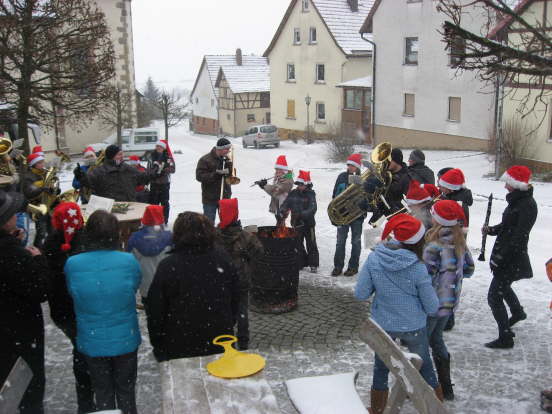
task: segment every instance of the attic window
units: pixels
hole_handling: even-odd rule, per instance
[[[317,32],[315,27],[310,27],[309,32],[309,44],[316,44],[317,42]]]
[[[302,11],[304,12],[308,12],[309,10],[309,0],[302,0]]]
[[[297,45],[301,44],[301,35],[300,28],[294,28],[293,44]]]

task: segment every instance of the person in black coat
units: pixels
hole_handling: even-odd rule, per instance
[[[147,320],[150,340],[156,360],[160,362],[174,359],[215,354],[223,351],[222,347],[212,344],[213,339],[220,335],[233,335],[234,317],[238,310],[240,292],[238,276],[229,256],[221,249],[215,247],[215,228],[206,216],[192,212],[180,213],[174,224],[173,231],[174,251],[159,264],[148,293]]]
[[[149,165],[151,163],[151,169],[156,171],[158,175],[150,184],[149,204],[156,205],[163,205],[165,224],[168,223],[170,208],[169,204],[170,192],[171,174],[175,174],[175,163],[169,146],[167,140],[160,140],[156,145],[155,150],[150,155]]]
[[[24,203],[21,194],[0,192],[0,270],[0,336],[0,386],[4,383],[19,356],[30,366],[33,376],[19,406],[20,414],[39,414],[44,412],[43,402],[45,385],[44,352],[44,324],[41,303],[46,301],[51,289],[50,276],[46,259],[36,247],[22,247],[20,239],[22,233],[16,227],[16,214]]]
[[[533,187],[528,183],[532,172],[526,166],[513,166],[507,170],[500,180],[507,182],[505,186],[508,191],[506,198],[508,205],[503,213],[501,223],[495,226],[482,228],[482,233],[497,237],[490,258],[490,265],[493,275],[488,294],[488,302],[498,326],[499,338],[484,345],[489,348],[512,348],[514,344],[514,334],[511,329],[513,325],[527,317],[516,295],[511,286],[513,282],[526,278],[531,278],[533,274],[528,252],[529,234],[536,220],[538,211],[536,202],[533,197]],[[504,302],[509,306],[511,314],[509,318]]]
[[[315,215],[317,210],[316,195],[312,188],[312,184],[309,171],[300,171],[296,181],[295,182],[296,188],[290,192],[287,198],[281,206],[281,212],[285,218],[291,211],[291,224],[299,235],[300,261],[300,268],[309,266],[311,273],[316,273],[319,265],[319,254],[316,241],[315,226]]]
[[[83,228],[84,224],[80,208],[77,204],[66,202],[58,205],[54,210],[52,216],[52,226],[53,230],[48,236],[44,245],[44,253],[48,261],[52,280],[52,293],[48,299],[51,318],[56,326],[66,335],[73,345],[73,368],[77,397],[78,413],[82,414],[96,411],[91,381],[85,356],[78,351],[76,345],[77,327],[73,301],[68,292],[64,270],[65,263],[70,256],[86,251]]]
[[[415,180],[422,184],[435,184],[435,175],[433,171],[429,167],[425,165],[425,155],[420,149],[415,149],[410,153],[408,163],[408,171],[411,179]]]

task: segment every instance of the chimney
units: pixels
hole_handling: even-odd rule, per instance
[[[352,12],[358,12],[358,1],[360,0],[348,0],[349,5]]]
[[[239,47],[236,51],[236,63],[238,66],[242,66],[242,52],[240,48]]]

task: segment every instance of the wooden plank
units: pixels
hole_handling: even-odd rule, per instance
[[[448,412],[441,402],[436,397],[434,391],[425,381],[420,374],[418,370],[405,355],[405,354],[386,332],[376,323],[372,319],[367,319],[360,328],[360,338],[371,347],[382,360],[411,400],[418,412],[424,414],[448,414]],[[383,414],[388,414],[399,411],[391,411],[390,407],[393,402],[390,398]],[[395,391],[394,399],[400,399],[400,393]],[[393,406],[393,410],[397,408]]]
[[[164,362],[160,364],[161,372],[163,399],[162,414],[210,414],[211,412],[200,369],[200,357],[193,358],[185,358]]]
[[[29,384],[33,376],[33,373],[25,361],[20,356],[15,363],[0,391],[0,413],[5,414],[17,412],[18,407]]]

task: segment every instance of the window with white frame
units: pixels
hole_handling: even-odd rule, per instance
[[[456,122],[460,122],[461,118],[461,98],[459,97],[449,97],[448,108],[448,120],[451,121]]]
[[[316,44],[317,42],[317,32],[315,27],[310,27],[309,32],[309,44]]]
[[[297,45],[301,44],[301,33],[300,28],[294,28],[293,43],[293,44]]]
[[[319,102],[317,102],[316,105],[316,120],[318,121],[322,121],[322,122],[326,120],[325,105],[325,103]]]
[[[408,65],[418,65],[418,54],[419,46],[418,37],[406,37],[405,40],[405,56],[404,63]]]
[[[293,64],[287,64],[287,81],[290,82],[294,82],[296,81],[295,70],[295,65]]]
[[[449,48],[450,52],[449,57],[449,63],[451,67],[456,67],[464,61],[464,57],[466,50],[466,44],[464,39],[457,36],[452,38],[449,42]]]
[[[302,0],[302,11],[304,12],[309,11],[309,0]]]
[[[415,115],[415,95],[410,93],[405,93],[404,96],[404,104],[403,115],[405,116],[414,117]]]
[[[316,82],[319,83],[324,83],[325,81],[325,65],[323,64],[316,64]]]

